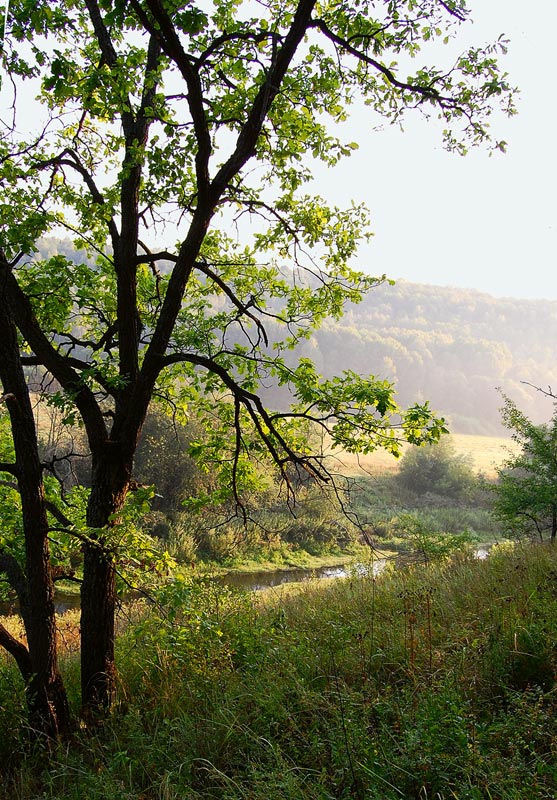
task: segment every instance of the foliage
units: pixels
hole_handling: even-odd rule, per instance
[[[469,460],[464,456],[455,454],[454,444],[446,438],[437,443],[421,449],[414,448],[407,451],[403,458],[398,472],[397,479],[402,486],[417,494],[434,494],[446,496],[454,500],[463,500],[472,492],[475,482],[475,477]]]
[[[506,396],[502,412],[503,423],[513,432],[513,440],[520,446],[520,451],[508,459],[498,471],[499,480],[493,488],[495,497],[494,512],[511,535],[536,535],[542,540],[545,532],[549,530],[551,541],[555,540],[557,533],[557,408],[548,424],[536,425]]]
[[[199,580],[171,582],[139,622],[132,622],[119,640],[122,703],[102,728],[76,730],[74,747],[59,746],[48,765],[40,754],[11,753],[2,739],[4,789],[24,800],[42,795],[52,799],[157,797],[237,800],[343,798],[394,800],[401,797],[476,800],[543,800],[557,791],[557,711],[554,686],[557,631],[554,584],[557,567],[554,547],[495,548],[486,562],[463,556],[453,562],[388,572],[381,578],[355,576],[323,586],[306,585],[297,596],[269,595],[264,601]],[[0,723],[7,731],[17,703],[17,681],[7,665],[0,673]]]

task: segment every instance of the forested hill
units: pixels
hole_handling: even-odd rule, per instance
[[[311,356],[324,374],[331,375],[348,368],[394,380],[397,384],[399,400],[403,404],[429,399],[433,407],[447,417],[454,433],[501,434],[499,408],[503,404],[497,386],[538,423],[550,419],[552,404],[540,393],[521,383],[526,382],[547,389],[549,385],[557,389],[557,302],[493,297],[477,291],[415,284],[400,280],[395,286],[381,286],[373,290],[360,305],[352,306],[340,321],[327,321],[304,347],[305,354]]]
[[[472,290],[424,285],[399,280],[395,286],[383,285],[372,290],[360,305],[351,305],[342,319],[328,321],[297,351],[313,359],[321,373],[328,377],[348,369],[392,380],[397,384],[399,402],[404,405],[429,399],[434,409],[448,418],[453,433],[502,434],[499,409],[503,402],[497,386],[537,423],[548,420],[553,410],[550,400],[522,382],[547,389],[549,385],[557,390],[557,301],[497,298]],[[39,252],[43,258],[60,252],[79,262],[87,258],[83,252],[75,252],[70,241],[51,238],[40,242]],[[288,398],[272,390],[263,391],[267,404],[284,406]]]

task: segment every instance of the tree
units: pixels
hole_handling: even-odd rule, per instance
[[[421,448],[411,448],[404,454],[396,480],[407,489],[421,495],[432,493],[448,497],[454,500],[461,500],[469,496],[474,487],[476,480],[469,459],[465,456],[456,454],[454,446],[451,440],[445,438],[434,444]]]
[[[21,501],[21,513],[25,547],[23,568],[13,552],[6,549],[4,537],[0,538],[0,570],[5,573],[18,598],[27,638],[27,647],[15,639],[4,626],[0,624],[0,644],[15,658],[25,683],[31,725],[36,730],[51,735],[67,728],[69,721],[69,709],[57,662],[53,577],[49,554],[47,506],[33,412],[20,357],[17,330],[5,301],[0,303],[0,379],[4,392],[3,398],[8,409],[13,440],[14,459],[0,463],[0,470],[16,479]]]
[[[513,432],[512,438],[520,448],[518,453],[509,457],[498,470],[498,482],[492,487],[495,494],[494,513],[507,527],[512,534],[537,535],[542,542],[545,531],[549,531],[551,543],[557,538],[557,406],[549,424],[534,425],[509,397],[504,397],[504,405],[501,411],[503,424]]]
[[[342,210],[302,191],[317,160],[333,166],[357,145],[343,142],[329,127],[345,119],[351,102],[362,96],[376,113],[398,122],[408,108],[437,113],[444,122],[446,146],[461,152],[479,142],[504,149],[504,142],[490,141],[487,120],[496,105],[512,114],[512,91],[495,58],[505,42],[465,52],[450,69],[422,66],[406,79],[392,63],[417,54],[423,43],[451,35],[468,14],[464,0],[427,0],[339,5],[306,0],[243,5],[217,0],[210,7],[174,0],[94,0],[45,2],[14,0],[9,5],[9,26],[4,62],[14,93],[11,116],[5,121],[0,153],[1,214],[0,301],[10,309],[21,338],[21,363],[44,370],[45,388],[69,421],[82,420],[91,453],[90,490],[84,527],[73,526],[84,547],[81,604],[82,703],[86,711],[110,705],[114,691],[114,618],[119,529],[133,486],[133,457],[150,402],[155,395],[181,414],[203,418],[210,434],[201,456],[217,470],[243,514],[242,487],[250,479],[250,459],[269,456],[287,484],[290,464],[322,481],[331,479],[321,455],[308,449],[297,423],[315,421],[339,448],[365,452],[381,446],[398,453],[400,438],[415,443],[437,439],[445,428],[425,404],[399,410],[390,383],[349,373],[323,381],[307,358],[289,367],[284,356],[328,315],[339,317],[347,301],[355,302],[385,278],[368,277],[349,266],[360,240],[366,236],[367,214],[361,205]],[[87,261],[59,253],[43,260],[34,255],[38,238],[63,228],[89,257]],[[266,410],[257,389],[271,382],[289,388],[295,406],[286,413]],[[40,93],[33,121],[25,120],[24,108],[31,91]],[[272,322],[285,332],[269,346],[268,327]]]

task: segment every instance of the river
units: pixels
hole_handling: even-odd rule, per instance
[[[259,591],[291,583],[315,580],[327,580],[347,577],[353,573],[363,575],[371,573],[378,575],[387,563],[387,559],[377,559],[369,564],[357,564],[330,566],[315,568],[304,568],[282,569],[254,572],[229,572],[218,576],[213,579],[226,586],[251,591]],[[79,594],[57,591],[55,598],[56,612],[60,614],[68,610],[79,608],[80,602]],[[8,615],[17,613],[17,604],[0,603],[0,615]]]
[[[279,569],[270,571],[248,572],[236,572],[232,571],[216,577],[215,580],[224,585],[249,591],[259,591],[280,586],[291,583],[315,580],[328,580],[348,577],[352,574],[361,575],[379,575],[389,561],[385,558],[379,558],[366,564],[362,563],[353,563],[346,565],[328,566],[316,568],[305,568]],[[56,594],[55,602],[57,614],[68,610],[79,608],[80,599],[78,594],[68,593],[59,590]],[[15,604],[0,603],[0,615],[7,615],[17,613],[17,608]],[[490,545],[480,545],[475,552],[477,559],[484,559],[488,556]]]

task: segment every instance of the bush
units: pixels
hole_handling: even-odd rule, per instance
[[[440,495],[455,500],[467,500],[477,486],[477,479],[472,469],[470,461],[466,456],[456,455],[454,446],[449,438],[443,438],[438,443],[409,449],[404,455],[397,476],[397,482],[406,489],[418,494],[431,494]]]

